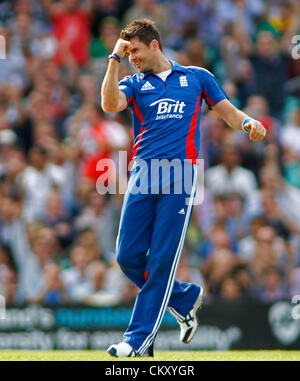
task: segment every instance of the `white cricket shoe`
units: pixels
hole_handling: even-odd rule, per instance
[[[200,291],[200,292],[195,302],[193,307],[187,315],[184,320],[179,322],[180,328],[181,329],[180,338],[181,342],[185,343],[186,344],[190,342],[193,338],[197,329],[198,325],[197,316],[197,311],[201,308],[203,299],[203,289],[201,286]]]
[[[201,308],[202,304],[203,296],[203,289],[201,286],[200,291],[200,292],[192,308],[185,318],[178,314],[174,308],[170,307],[168,307],[169,312],[174,316],[180,326],[181,331],[180,334],[180,341],[184,343],[189,343],[193,338],[195,334],[198,325],[197,318],[197,311]]]
[[[136,357],[136,353],[134,349],[133,349],[131,345],[125,342],[121,342],[118,344],[114,344],[110,346],[107,350],[107,351],[111,356],[116,357]]]

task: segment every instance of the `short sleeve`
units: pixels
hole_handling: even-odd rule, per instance
[[[201,78],[203,94],[206,103],[209,108],[210,109],[219,102],[224,99],[228,99],[228,97],[224,90],[219,82],[212,73],[205,69],[200,69],[201,73]]]
[[[118,87],[119,85],[119,90],[125,93],[127,100],[128,104],[129,103],[131,98],[132,98],[133,94],[133,88],[132,77],[130,76],[126,76],[125,78],[120,81]]]

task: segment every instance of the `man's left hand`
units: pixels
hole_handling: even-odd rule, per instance
[[[244,127],[250,130],[249,137],[251,140],[255,141],[263,139],[266,135],[267,130],[266,129],[259,121],[255,120],[252,120]]]

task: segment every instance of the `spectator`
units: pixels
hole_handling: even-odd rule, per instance
[[[246,202],[257,188],[255,177],[250,171],[239,166],[240,157],[237,148],[229,145],[224,145],[222,149],[221,158],[221,164],[215,166],[206,170],[206,187],[213,195],[219,194],[238,193],[245,198]]]
[[[235,268],[239,264],[239,260],[231,250],[223,248],[225,249],[219,249],[214,251],[213,255],[204,262],[200,269],[205,279],[206,287],[208,293],[212,296],[218,296],[220,293],[220,289],[223,279],[231,274]]]
[[[40,294],[45,284],[44,271],[46,265],[54,261],[57,253],[56,237],[51,234],[49,237],[48,232],[41,229],[40,233],[33,242],[32,247],[28,247],[28,252],[23,254],[23,260],[21,263],[19,275],[20,277],[19,290],[22,294],[26,302],[31,303],[38,303],[40,299]]]
[[[61,246],[64,248],[68,247],[72,242],[74,238],[74,234],[73,229],[71,217],[63,204],[61,196],[58,191],[52,191],[47,199],[45,216],[44,214],[43,218],[43,222],[48,226],[54,229]]]
[[[226,276],[222,281],[220,287],[220,297],[222,300],[226,300],[231,302],[234,301],[241,300],[242,296],[243,296],[242,292],[242,288],[238,281],[235,277],[231,276]]]
[[[0,113],[1,117],[1,129],[3,130],[6,128],[17,135],[18,141],[20,140],[21,134],[17,127],[22,123],[25,116],[25,112],[22,103],[22,98],[24,90],[21,86],[16,86],[10,83],[3,83],[1,87],[0,94],[0,104],[1,109]]]
[[[287,272],[289,265],[289,257],[287,253],[284,241],[280,237],[276,236],[274,229],[268,226],[264,226],[259,229],[256,236],[256,243],[254,253],[249,265],[254,278],[254,282],[262,282],[265,272],[265,270],[271,266],[279,267],[282,271]]]
[[[53,32],[53,28],[51,24],[44,24],[40,33],[31,42],[30,47],[31,51],[30,52],[31,54],[30,71],[34,71],[34,69],[41,61],[46,60],[53,60],[57,49],[57,41],[55,37]]]
[[[265,221],[263,217],[255,217],[251,220],[250,225],[250,233],[239,240],[237,246],[237,250],[239,257],[247,262],[249,262],[253,255],[255,247],[255,243],[257,238],[257,233],[261,227],[265,226]]]
[[[112,306],[118,304],[120,301],[121,293],[118,293],[116,286],[114,288],[110,287],[107,287],[107,285],[109,274],[109,270],[105,262],[99,261],[92,261],[87,268],[87,276],[90,280],[92,284],[93,289],[91,293],[84,298],[83,301],[86,304],[96,306]]]
[[[268,101],[270,108],[270,112],[272,116],[282,121],[282,115],[284,100],[286,94],[284,84],[287,77],[287,66],[286,58],[281,53],[279,49],[278,43],[271,32],[266,31],[262,31],[257,34],[256,50],[251,59],[255,70],[256,88],[257,93],[264,96]]]
[[[87,205],[89,199],[89,195],[94,191],[94,184],[93,180],[87,177],[81,177],[80,180],[76,185],[75,194],[75,198],[76,210],[77,212]]]
[[[254,282],[252,277],[251,274],[248,264],[242,261],[241,263],[236,266],[235,267],[231,275],[231,277],[235,279],[237,281],[238,285],[240,288],[242,298],[245,300],[252,298],[251,291]]]
[[[237,193],[233,193],[226,196],[224,203],[226,218],[226,228],[232,240],[235,244],[238,240],[247,234],[249,226],[249,218],[247,215],[245,210],[243,197]]]
[[[106,71],[108,56],[113,50],[116,43],[119,37],[120,31],[120,22],[115,18],[109,17],[102,20],[101,24],[99,26],[99,30],[96,37],[92,40],[90,45],[91,65],[91,69],[94,77],[93,81],[97,84],[98,89],[103,80]],[[93,101],[95,101],[95,97]]]
[[[182,35],[185,39],[189,36],[189,31],[193,30],[193,36],[207,43],[208,42],[214,44],[217,42],[221,31],[216,21],[215,10],[214,11],[215,5],[209,1],[205,0],[179,0],[172,4],[171,12],[172,28],[170,28],[171,32],[167,41],[170,45],[170,41],[177,41]]]
[[[73,98],[78,98],[73,101],[77,103],[75,106],[77,109],[80,106],[84,104],[94,104],[97,99],[98,93],[98,89],[96,85],[96,81],[91,74],[84,73],[86,74],[81,74],[78,78],[76,82],[76,91],[74,95],[73,93]],[[67,131],[67,137],[71,132],[72,131]]]
[[[132,0],[103,0],[96,2],[92,20],[91,29],[95,38],[98,34],[99,29],[103,21],[108,18],[114,18],[120,21],[122,20],[125,12],[132,4]]]
[[[45,266],[44,271],[44,285],[41,293],[38,298],[39,303],[46,305],[59,305],[68,303],[69,299],[64,289],[64,286],[62,281],[60,271],[60,267],[54,263],[50,263]]]
[[[13,10],[16,15],[20,14],[24,14],[32,16],[34,20],[38,20],[41,18],[41,14],[38,2],[37,0],[16,0],[12,5]]]
[[[221,53],[223,57],[226,69],[227,79],[232,80],[236,80],[243,59],[248,56],[251,50],[251,38],[249,34],[245,31],[246,25],[243,18],[239,19],[229,24],[226,24],[224,36],[221,39],[220,43]],[[243,63],[245,64],[245,60]]]
[[[105,66],[107,62],[107,56],[112,52],[116,42],[119,37],[120,31],[119,21],[116,19],[111,17],[103,19],[100,25],[98,34],[91,42],[90,46],[90,50],[91,58],[96,59],[105,58]]]
[[[30,13],[20,12],[16,14],[16,15],[10,26],[10,30],[13,36],[12,40],[12,44],[20,49],[25,57],[30,59],[32,54],[33,48],[33,42],[36,37],[38,37],[41,32],[41,25],[37,20],[33,19]]]
[[[55,60],[58,64],[62,65],[66,64],[66,60],[71,60],[72,64],[77,65],[83,65],[87,62],[88,56],[88,49],[90,38],[90,18],[94,8],[93,1],[86,2],[84,7],[80,8],[78,0],[63,0],[59,3],[55,3],[50,0],[43,0],[42,4],[47,15],[53,24],[54,28],[54,33],[58,42],[58,48]]]
[[[271,214],[276,213],[278,218],[288,227],[289,231],[298,234],[299,232],[299,227],[300,219],[298,214],[296,211],[300,205],[300,194],[299,189],[288,184],[281,175],[277,166],[273,164],[264,166],[260,172],[260,178],[261,190],[253,193],[247,206],[249,214],[255,215],[259,215],[263,213],[263,198],[265,201],[265,206],[268,207],[268,204],[272,199],[277,205],[276,209],[268,208]]]
[[[199,254],[201,258],[205,259],[211,257],[215,251],[222,249],[232,249],[232,243],[228,234],[225,229],[224,223],[222,221],[217,223],[212,227],[207,236],[200,245],[199,250]]]
[[[97,239],[97,234],[96,232],[93,228],[87,227],[85,228],[79,232],[76,240],[76,244],[84,248],[89,251],[89,258],[92,260],[97,260],[101,258],[102,260],[102,252]]]
[[[260,121],[267,129],[267,138],[262,142],[252,142],[243,135],[239,134],[238,132],[234,133],[233,139],[234,143],[240,147],[240,152],[242,152],[241,159],[241,165],[247,169],[253,172],[253,173],[258,181],[260,168],[264,165],[267,160],[269,160],[268,155],[275,145],[279,156],[280,154],[280,146],[278,146],[278,131],[280,127],[276,120],[269,115],[269,107],[267,101],[263,96],[257,95],[252,95],[248,97],[245,107],[245,111],[254,118]]]
[[[47,165],[47,152],[41,146],[36,146],[31,148],[29,155],[29,159],[30,165],[20,174],[18,178],[21,188],[24,193],[24,216],[27,221],[41,217],[45,211],[46,201],[49,196],[52,189],[56,184],[54,179],[51,173],[49,173],[49,168]]]
[[[92,286],[91,282],[86,275],[86,269],[90,262],[94,259],[88,249],[84,247],[78,245],[73,247],[70,254],[71,263],[71,267],[62,271],[62,274],[61,274],[64,287],[70,301],[76,303],[80,302],[88,295],[92,292]]]
[[[21,49],[17,47],[13,47],[11,43],[11,36],[7,28],[1,26],[0,30],[0,34],[5,40],[5,59],[0,59],[0,87],[4,84],[10,84],[18,88],[24,89],[28,83],[27,62],[25,58]]]
[[[186,42],[185,50],[187,55],[187,59],[189,63],[189,65],[202,67],[207,68],[209,68],[209,64],[206,57],[205,52],[205,48],[203,44],[198,39],[194,38],[189,38]]]
[[[2,139],[3,144],[0,147],[1,152],[0,155],[0,174],[1,178],[0,183],[0,188],[3,195],[10,196],[17,198],[21,198],[21,193],[17,183],[17,179],[19,174],[23,172],[27,164],[25,158],[24,153],[20,149],[13,146],[9,144],[4,144]],[[1,132],[0,133],[0,139],[4,137]]]
[[[287,223],[285,221],[284,215],[281,211],[280,207],[273,194],[266,190],[262,190],[261,194],[262,198],[263,213],[266,223],[270,226],[276,231],[277,235],[281,236],[284,239],[288,239],[290,234],[290,230]]]
[[[42,147],[46,150],[47,150],[48,146],[53,142],[57,143],[57,138],[58,138],[56,134],[54,125],[48,121],[44,120],[39,122],[34,126],[34,133],[33,138],[36,144]]]
[[[238,95],[239,102],[241,107],[244,108],[249,97],[255,94],[256,92],[255,76],[254,69],[251,62],[248,58],[242,57],[239,62],[239,64],[234,74],[234,81],[237,87]]]
[[[17,274],[14,270],[9,268],[5,273],[3,279],[1,295],[5,296],[6,305],[9,306],[19,305],[23,303],[23,299],[21,294],[18,290],[18,278]]]
[[[10,196],[1,196],[0,215],[0,237],[1,243],[9,245],[14,238],[13,233],[12,227],[14,223],[14,221],[20,217],[21,208],[20,207],[20,201]]]
[[[262,15],[264,11],[265,7],[264,3],[260,0],[227,0],[217,2],[216,5],[217,23],[224,25],[231,24],[229,23],[239,22],[244,25],[244,29],[248,36],[253,36],[255,29],[255,19]]]
[[[270,266],[265,269],[263,273],[262,281],[255,286],[253,291],[255,295],[256,299],[258,299],[268,303],[288,298],[288,288],[286,283],[283,278],[281,270],[275,266]]]
[[[63,138],[62,131],[60,130],[62,126],[62,120],[66,117],[67,113],[69,94],[67,89],[63,82],[61,74],[57,66],[50,61],[43,61],[35,68],[36,72],[34,78],[36,83],[33,90],[30,94],[30,96],[34,102],[46,102],[40,110],[44,112],[40,115],[32,115],[33,122],[47,121],[53,124],[55,129],[55,133],[59,138]]]
[[[94,104],[82,106],[84,113],[81,113],[81,108],[79,115],[80,119],[78,125],[78,130],[74,130],[74,144],[78,145],[81,149],[82,155],[81,172],[82,176],[91,178],[96,182],[101,179],[101,175],[107,173],[104,177],[110,178],[113,187],[115,183],[115,173],[111,172],[110,167],[107,169],[106,159],[115,159],[115,163],[117,163],[115,155],[115,151],[127,149],[129,141],[126,131],[122,125],[114,121],[105,119],[103,112]],[[109,184],[100,184],[101,186],[105,187]]]
[[[74,159],[73,153],[69,150],[67,145],[61,144],[54,140],[48,143],[47,146],[48,163],[49,171],[55,180],[61,194],[63,203],[68,210],[72,210],[74,203],[74,196],[77,179],[76,167],[77,161],[76,156]]]
[[[99,194],[95,192],[91,192],[88,202],[86,206],[75,220],[75,227],[79,230],[89,228],[96,232],[97,236],[97,241],[102,250],[102,253],[105,259],[109,261],[111,260],[111,254],[114,252],[115,244],[116,221],[114,219],[114,210],[112,209],[113,205],[110,203],[108,203],[104,196]]]
[[[134,19],[148,18],[152,20],[156,23],[157,27],[160,31],[163,40],[167,35],[171,28],[170,22],[171,18],[170,9],[167,3],[163,5],[156,0],[134,0],[132,5],[125,13],[123,17],[123,24],[126,25],[130,23]]]
[[[206,203],[208,207],[207,216],[202,216],[206,221],[200,221],[200,225],[205,235],[210,235],[209,230],[215,226],[221,226],[229,234],[233,250],[236,246],[237,240],[246,234],[249,228],[249,221],[250,217],[247,213],[243,197],[237,193],[230,193],[224,196],[220,195],[216,195],[211,201],[206,195]],[[204,209],[203,204],[200,209]]]

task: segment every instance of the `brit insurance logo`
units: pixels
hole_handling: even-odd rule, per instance
[[[156,106],[157,104],[157,113],[156,120],[173,119],[171,118],[178,119],[182,119],[183,117],[184,111],[184,107],[187,105],[182,101],[175,100],[168,98],[164,98],[166,99],[161,99],[156,101],[151,104],[150,103],[150,107]]]

